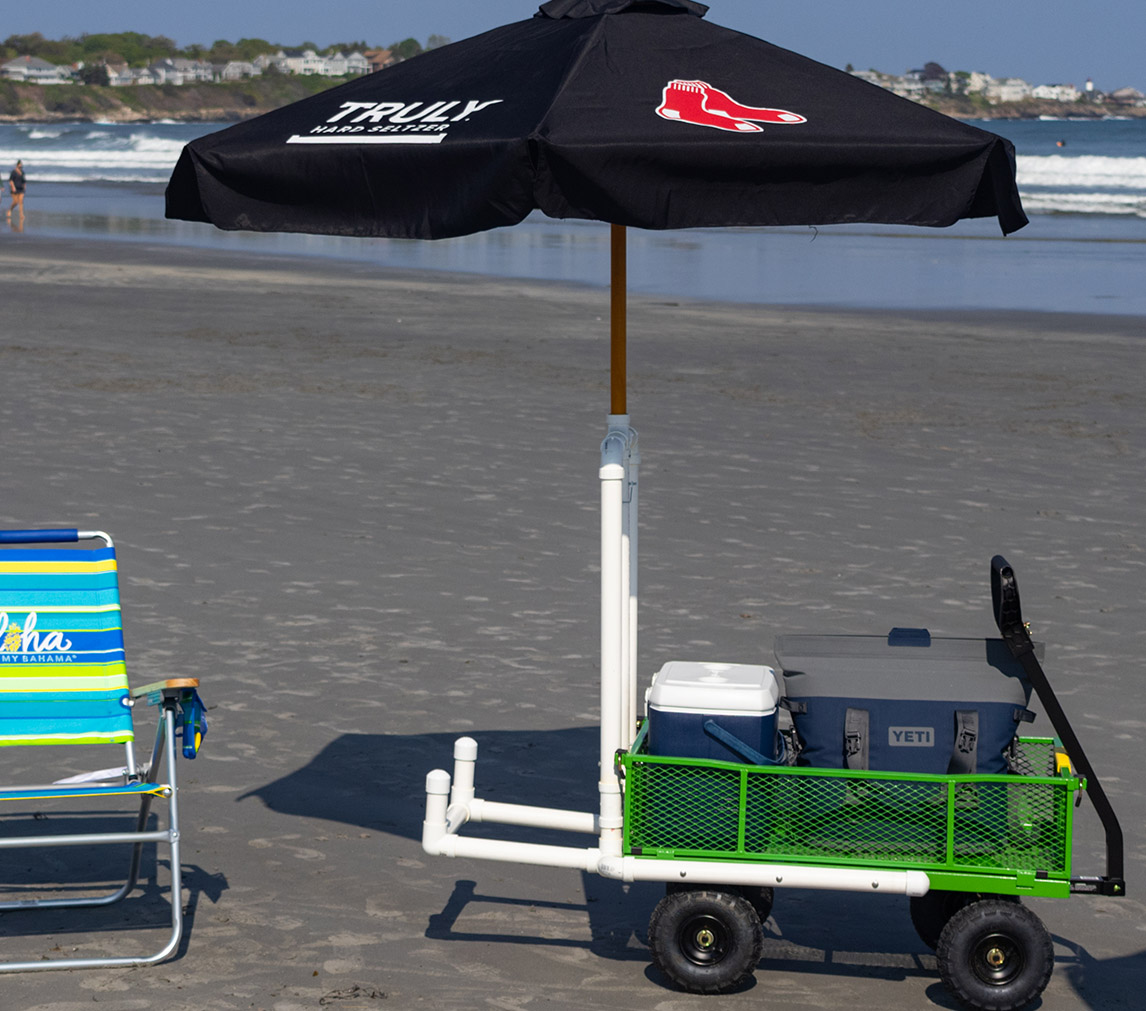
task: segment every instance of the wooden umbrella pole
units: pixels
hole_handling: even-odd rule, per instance
[[[627,385],[627,359],[626,300],[627,278],[626,231],[624,225],[611,224],[611,377],[610,414],[623,415],[627,413],[626,389]]]

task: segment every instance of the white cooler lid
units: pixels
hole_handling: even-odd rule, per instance
[[[672,661],[665,664],[654,676],[652,684],[646,695],[647,704],[663,711],[763,714],[769,714],[776,710],[779,697],[779,688],[773,668],[760,665]]]

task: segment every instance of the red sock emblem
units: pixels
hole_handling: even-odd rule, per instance
[[[754,133],[763,130],[756,122],[785,125],[793,125],[806,122],[806,117],[783,109],[752,107],[739,104],[726,93],[702,81],[671,80],[664,88],[662,102],[655,112],[663,118],[735,132]]]
[[[672,80],[664,87],[662,102],[655,112],[663,118],[734,132],[760,132],[762,128],[754,124],[732,117],[725,113],[714,112],[704,109],[705,85],[698,81]]]

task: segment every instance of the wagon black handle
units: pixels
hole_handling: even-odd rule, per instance
[[[995,555],[991,562],[991,584],[992,600],[995,622],[1003,638],[1009,642],[1016,636],[1015,629],[1023,626],[1018,589],[1013,570],[1002,555]]]
[[[1087,792],[1102,823],[1106,837],[1107,871],[1105,879],[1083,878],[1071,879],[1074,890],[1121,896],[1125,894],[1122,830],[1115,813],[1088,758],[1038,660],[1027,627],[1023,621],[1019,593],[1014,571],[1003,556],[995,555],[991,562],[991,586],[994,615],[999,631],[1011,654],[1023,667],[1071,761],[1086,780]]]

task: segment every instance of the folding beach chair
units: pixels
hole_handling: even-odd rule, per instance
[[[183,755],[193,759],[206,727],[195,678],[176,678],[129,690],[126,675],[115,552],[110,537],[101,531],[22,530],[0,532],[0,746],[22,746],[118,744],[124,747],[123,765],[53,781],[48,785],[0,787],[0,850],[78,846],[101,855],[124,857],[122,846],[131,845],[125,883],[109,894],[58,897],[61,891],[75,892],[74,883],[51,888],[52,898],[24,898],[32,888],[27,882],[0,884],[0,907],[6,929],[14,926],[9,911],[69,907],[103,907],[124,899],[136,888],[144,843],[165,843],[171,848],[170,936],[154,954],[0,963],[0,972],[137,965],[159,962],[177,950],[182,934],[181,878],[175,740],[181,736]],[[17,806],[63,800],[70,806],[102,798],[138,800],[139,808],[132,831],[61,834],[12,834],[21,820],[5,817]],[[138,765],[133,748],[133,708],[140,701],[160,707],[157,732],[149,763]],[[167,828],[149,830],[150,808],[156,797],[168,802]],[[43,748],[36,758],[66,759],[57,748]],[[58,547],[62,542],[103,541],[96,547]],[[84,820],[107,814],[83,804]]]

